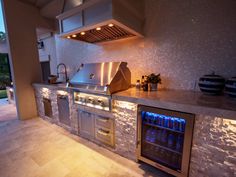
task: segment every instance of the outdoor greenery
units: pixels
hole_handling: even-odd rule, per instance
[[[6,40],[6,34],[4,32],[0,32],[0,42],[2,42]]]
[[[8,56],[7,54],[0,54],[0,90],[3,90],[7,87],[5,86],[10,86],[11,84],[11,79],[10,70]]]
[[[6,98],[7,96],[6,90],[0,90],[0,100],[2,98]]]
[[[156,84],[159,83],[161,84],[161,81],[160,74],[155,74],[153,73],[149,75],[148,74],[147,79],[148,83]]]

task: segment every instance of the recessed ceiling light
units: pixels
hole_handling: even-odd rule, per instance
[[[99,30],[97,31],[101,30],[101,27],[97,27],[96,30]]]
[[[74,37],[74,38],[78,36],[75,34],[71,36]]]
[[[111,23],[107,25],[110,27],[113,27],[115,25]]]
[[[85,35],[85,32],[82,32],[79,34],[84,35]]]
[[[72,37],[68,36],[66,37],[69,39]]]

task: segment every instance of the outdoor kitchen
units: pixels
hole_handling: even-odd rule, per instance
[[[27,136],[22,139],[10,132],[12,128],[6,128],[1,131],[12,136],[17,152],[9,145],[10,151],[0,149],[0,156],[5,154],[13,161],[19,157],[18,152],[22,152],[22,157],[29,154],[23,164],[22,169],[33,164],[32,169],[27,175],[33,177],[40,176],[34,169],[44,170],[41,176],[71,177],[75,176],[110,177],[122,176],[185,177],[231,177],[236,176],[236,76],[235,68],[236,24],[236,2],[232,0],[223,1],[179,0],[175,1],[155,0],[77,0],[47,1],[16,0],[12,1],[2,0],[8,28],[8,40],[13,86],[7,88],[8,101],[16,106],[19,119],[23,120],[38,117],[42,123],[23,121],[22,128],[26,132],[29,128],[29,133],[22,133],[16,128],[16,134]],[[18,122],[7,123],[1,125],[15,127]],[[0,159],[0,175],[4,165]],[[74,146],[72,152],[67,149],[70,145]],[[81,166],[77,172],[73,166]],[[26,17],[28,22],[20,25]],[[63,153],[64,158],[56,156]],[[55,141],[57,149],[53,149]],[[26,175],[20,170],[21,176]],[[25,38],[25,43],[19,40]],[[31,145],[30,141],[37,143]],[[22,149],[19,144],[23,142]],[[39,143],[35,139],[36,135]]]

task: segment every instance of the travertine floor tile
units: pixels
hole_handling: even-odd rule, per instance
[[[156,170],[148,166],[141,168],[139,164],[124,158],[82,138],[70,134],[61,128],[46,122],[38,118],[30,120],[24,121],[15,120],[0,122],[0,177],[139,177],[144,176],[163,177],[167,177],[167,175]]]

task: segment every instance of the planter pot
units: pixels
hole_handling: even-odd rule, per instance
[[[150,83],[149,85],[150,91],[157,91],[158,86],[157,82],[156,84]]]
[[[236,77],[233,77],[229,79],[226,81],[225,89],[225,93],[231,97],[236,98]]]
[[[205,94],[213,95],[217,95],[221,94],[224,88],[225,80],[224,78],[218,75],[212,74],[210,75],[205,75],[199,79],[199,80],[198,84],[201,91]]]

